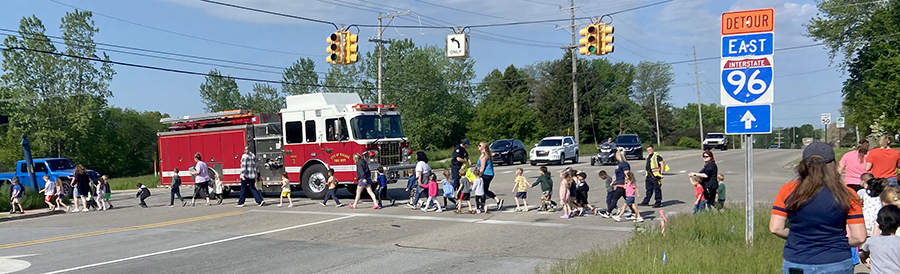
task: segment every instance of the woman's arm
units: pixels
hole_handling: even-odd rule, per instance
[[[850,237],[847,238],[851,247],[858,247],[864,243],[866,239],[867,235],[865,225],[866,224],[862,223],[857,224],[848,224]]]
[[[487,156],[483,154],[482,154],[478,162],[479,167],[478,167],[480,172],[483,174],[486,168]]]
[[[837,171],[839,174],[843,174],[844,171],[846,167],[844,163],[843,162],[839,162],[837,169]]]
[[[789,232],[789,228],[785,227],[787,217],[772,214],[770,218],[770,223],[769,228],[771,233],[783,239],[787,239]],[[864,230],[864,223],[863,228]]]

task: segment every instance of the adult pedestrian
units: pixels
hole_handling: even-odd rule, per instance
[[[661,189],[663,176],[663,171],[665,171],[665,163],[662,157],[655,152],[653,145],[649,145],[646,150],[648,154],[645,167],[646,175],[645,181],[646,191],[645,197],[639,206],[648,206],[652,196],[655,196],[655,204],[651,207],[658,208],[662,206],[662,193]]]
[[[240,170],[241,188],[236,207],[244,207],[244,203],[246,198],[246,191],[249,189],[255,201],[258,206],[264,206],[265,202],[256,186],[256,180],[258,173],[257,166],[258,158],[249,150],[249,146],[245,146],[243,154],[241,158],[241,172]],[[209,201],[208,197],[206,201]]]
[[[484,189],[486,197],[493,199],[497,205],[497,210],[501,210],[503,203],[503,199],[498,198],[490,189],[490,184],[494,176],[494,171],[493,164],[492,160],[493,154],[489,146],[484,142],[480,142],[478,148],[480,152],[480,156],[476,163],[476,167],[482,174],[481,178],[482,178],[484,185]],[[487,208],[485,205],[485,212],[487,212]]]
[[[614,149],[618,146],[616,144],[613,140],[614,139],[610,137],[610,139],[609,137],[605,143],[608,144]]]
[[[869,142],[863,138],[858,144],[857,149],[846,153],[841,158],[837,169],[839,174],[844,174],[844,183],[856,192],[862,189],[860,178],[860,175],[866,172],[866,160],[869,149]]]
[[[74,207],[72,212],[79,212],[78,202],[80,200],[84,208],[80,212],[88,212],[89,210],[87,204],[88,195],[89,195],[91,191],[90,186],[90,177],[87,172],[87,171],[83,165],[79,164],[75,168],[73,173],[71,185],[73,186],[74,193],[73,197],[74,201],[73,203]]]
[[[711,209],[716,207],[716,195],[718,187],[717,174],[718,176],[718,170],[713,153],[710,151],[705,151],[701,154],[705,164],[699,172],[695,173],[689,173],[689,177],[697,177],[701,179],[701,184],[704,190],[703,196],[707,202],[707,208]]]
[[[211,178],[208,174],[208,167],[206,163],[202,161],[202,155],[198,152],[194,154],[195,165],[190,171],[189,169],[190,174],[195,176],[194,181],[194,191],[191,202],[191,206],[195,206],[195,201],[198,196],[202,199],[206,199],[206,205],[210,207],[209,194],[209,183],[211,182]]]
[[[897,168],[900,168],[900,152],[891,148],[890,149],[891,137],[888,135],[883,135],[878,139],[880,147],[872,150],[867,155],[865,169],[871,172],[875,178],[887,178],[891,186],[892,185],[898,185],[898,182],[896,172]]]
[[[618,164],[614,172],[615,176],[615,181],[609,186],[615,186],[615,190],[613,192],[612,198],[607,200],[607,207],[606,211],[599,214],[604,218],[611,218],[614,209],[617,208],[617,204],[620,199],[625,196],[625,183],[626,175],[632,172],[630,165],[627,161],[624,150],[620,148],[618,148],[615,156],[618,162]],[[619,210],[626,210],[623,208]]]
[[[859,247],[866,239],[866,231],[860,202],[851,189],[843,184],[834,162],[835,154],[830,145],[820,142],[807,145],[802,154],[802,159],[797,168],[799,178],[782,186],[775,199],[770,219],[770,232],[786,240],[783,253],[783,273],[853,273],[854,268],[851,247]]]
[[[371,172],[368,165],[365,159],[359,154],[357,153],[352,156],[356,163],[357,179],[357,188],[354,202],[348,206],[352,209],[356,209],[362,193],[364,189],[368,193],[372,200],[374,204],[373,209],[380,209],[380,202],[372,189]]]
[[[460,176],[459,172],[463,165],[471,166],[471,162],[469,158],[469,155],[466,149],[469,147],[470,143],[469,139],[463,139],[458,147],[455,148],[452,154],[451,159],[451,169],[450,167],[452,181],[451,183],[454,187],[454,189],[459,189]]]
[[[407,187],[411,189],[408,191],[413,191],[413,186],[414,188],[414,196],[411,200],[408,206],[413,209],[417,209],[419,200],[423,194],[427,195],[424,188],[421,187],[421,185],[427,185],[429,181],[430,175],[432,172],[432,170],[428,163],[427,155],[424,152],[420,151],[416,153],[416,158],[417,162],[414,170],[415,174],[415,179],[416,185]],[[421,208],[427,208],[427,205],[426,205]]]

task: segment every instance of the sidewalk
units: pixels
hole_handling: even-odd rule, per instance
[[[64,210],[60,210],[50,211],[46,208],[41,209],[25,210],[23,214],[11,214],[8,212],[0,212],[0,222],[4,222],[8,221],[24,219],[34,218],[53,215],[58,214],[62,214],[66,212]]]

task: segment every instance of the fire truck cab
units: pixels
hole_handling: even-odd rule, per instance
[[[353,154],[359,154],[362,160],[367,162],[372,172],[371,177],[375,181],[377,167],[383,167],[390,184],[407,176],[414,167],[409,161],[412,152],[402,130],[401,117],[393,105],[364,105],[356,93],[317,93],[311,94],[288,96],[286,100],[286,108],[276,115],[270,114],[255,115],[248,111],[239,110],[162,119],[161,122],[171,124],[168,131],[158,133],[163,185],[171,184],[174,168],[178,167],[185,185],[194,184],[187,169],[194,164],[193,153],[200,152],[210,169],[211,176],[220,176],[228,191],[239,191],[240,181],[240,158],[246,145],[257,157],[259,176],[257,180],[263,192],[280,192],[281,174],[287,172],[293,190],[302,190],[310,199],[320,199],[328,192],[324,184],[329,169],[333,169],[339,184],[355,194],[358,179]]]

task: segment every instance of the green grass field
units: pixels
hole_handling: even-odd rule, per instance
[[[663,273],[780,273],[784,241],[768,232],[769,207],[758,207],[755,212],[755,244],[749,248],[745,243],[745,222],[744,211],[736,205],[719,213],[707,212],[696,215],[684,214],[672,217],[667,225],[665,235],[661,235],[659,227],[650,227],[642,226],[627,243],[608,250],[594,250],[583,254],[572,260],[564,260],[545,269],[538,269],[536,273],[560,274],[565,273],[640,273],[644,274]],[[666,263],[663,262],[663,252],[666,252]]]
[[[160,184],[160,180],[158,176],[152,175],[146,175],[133,177],[109,178],[110,190],[126,190],[137,189],[136,184],[140,183],[147,186],[149,188],[156,188]]]

